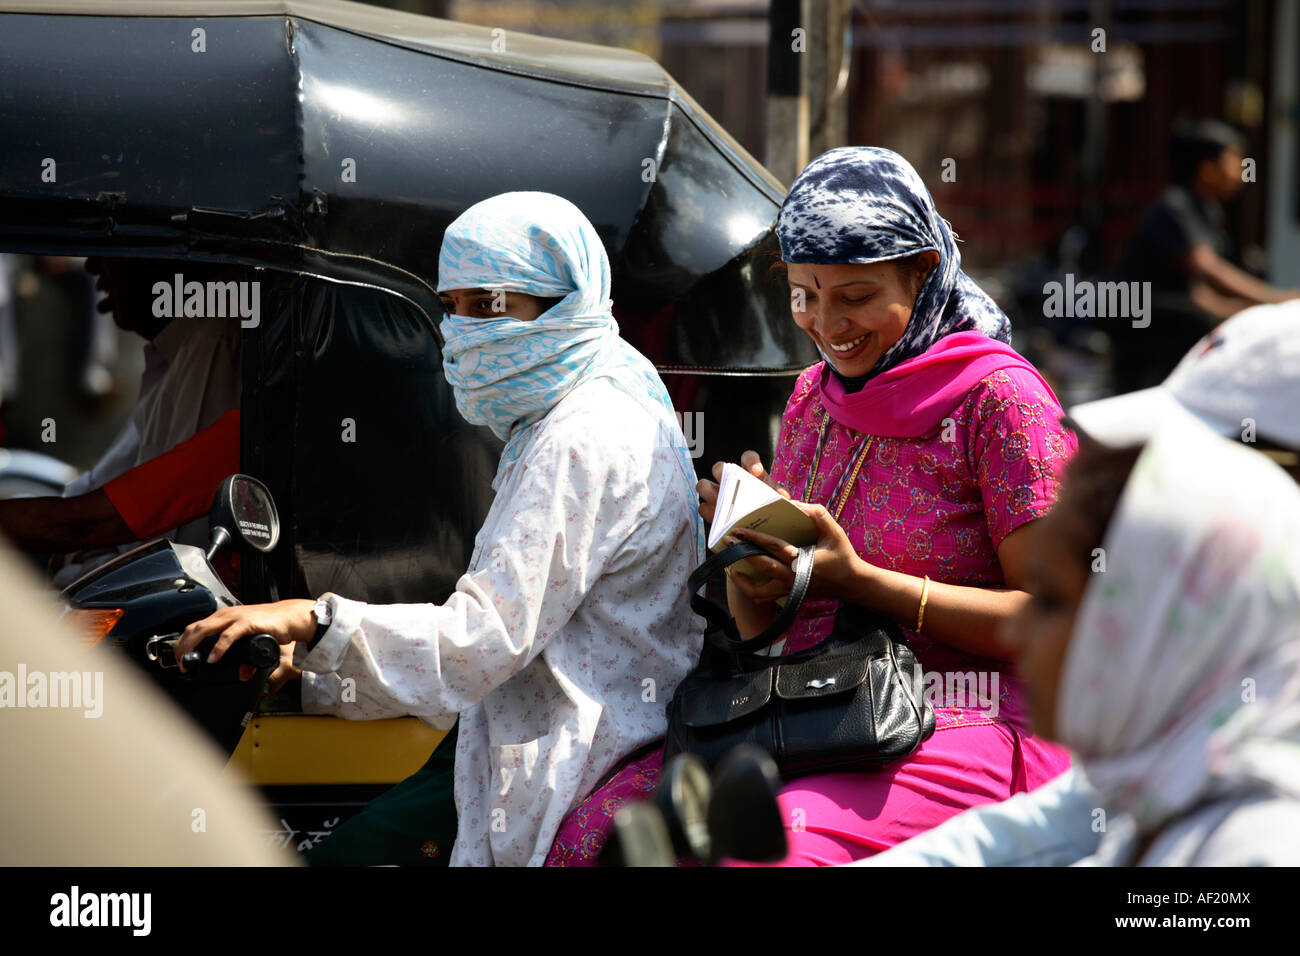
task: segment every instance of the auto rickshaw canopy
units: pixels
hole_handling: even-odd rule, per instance
[[[469,563],[474,537],[494,499],[490,486],[501,444],[490,432],[461,420],[442,370],[435,277],[445,227],[469,205],[502,191],[542,189],[569,198],[587,214],[606,245],[612,266],[614,311],[624,337],[656,363],[697,447],[697,471],[749,448],[769,449],[795,374],[818,358],[790,318],[788,290],[766,274],[779,252],[772,229],[785,190],[652,60],[634,52],[493,30],[334,0],[197,0],[183,4],[133,0],[0,0],[0,230],[0,251],[56,255],[101,255],[231,264],[260,276],[260,322],[243,333],[240,469],[266,482],[282,514],[282,542],[271,556],[245,555],[243,600],[333,592],[368,601],[442,601]]]
[[[774,247],[772,228],[785,189],[651,59],[631,51],[497,30],[336,0],[200,0],[180,5],[149,0],[0,0],[0,135],[9,146],[0,155],[0,248],[22,252],[123,254],[228,259],[380,286],[403,295],[433,321],[441,312],[434,290],[441,237],[446,225],[473,202],[506,190],[543,190],[566,196],[586,212],[607,246],[613,268],[615,309],[625,335],[665,371],[789,372],[817,358],[790,321],[785,291],[764,280]]]

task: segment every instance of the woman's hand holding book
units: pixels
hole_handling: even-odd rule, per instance
[[[863,604],[864,583],[870,578],[873,568],[857,554],[846,533],[824,506],[795,501],[795,505],[812,519],[817,529],[816,549],[809,596],[851,601]],[[735,537],[760,546],[772,554],[771,558],[748,558],[753,567],[768,577],[763,583],[754,583],[742,575],[733,576],[733,582],[747,597],[758,603],[775,600],[788,594],[793,584],[792,566],[799,549],[778,537],[753,529],[737,528],[730,533]]]

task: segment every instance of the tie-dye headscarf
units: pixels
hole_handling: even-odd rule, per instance
[[[516,460],[536,424],[574,387],[595,377],[605,377],[657,416],[675,417],[673,405],[655,368],[642,354],[620,337],[611,309],[611,271],[607,253],[593,225],[574,203],[551,193],[520,191],[500,194],[472,205],[447,227],[440,253],[437,291],[473,288],[521,292],[544,298],[564,298],[531,322],[503,316],[472,317],[446,314],[442,322],[444,374],[453,388],[458,409],[469,422],[488,426],[506,442],[501,465]],[[671,428],[681,476],[694,496],[696,479],[684,436],[677,427]],[[702,540],[702,523],[697,516],[697,536]]]
[[[923,353],[946,334],[971,330],[1005,343],[1010,341],[1010,321],[994,301],[960,269],[961,261],[950,226],[938,213],[929,192],[913,167],[897,153],[878,147],[839,147],[822,154],[800,172],[782,206],[776,227],[784,261],[791,263],[824,264],[867,264],[910,256],[929,249],[939,253],[939,262],[918,293],[909,322],[900,339],[885,351],[867,378]]]
[[[1202,801],[1264,793],[1300,799],[1300,497],[1300,491],[1285,472],[1256,451],[1221,437],[1188,414],[1167,422],[1140,454],[1104,539],[1105,569],[1094,572],[1083,596],[1061,672],[1056,714],[1057,736],[1082,758],[1084,770],[1107,809],[1132,816],[1140,833],[1151,833]]]

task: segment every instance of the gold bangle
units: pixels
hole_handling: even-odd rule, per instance
[[[928,599],[928,591],[930,583],[930,578],[925,576],[922,588],[915,632],[919,636],[921,632],[926,607]]]

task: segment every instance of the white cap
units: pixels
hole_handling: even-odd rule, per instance
[[[1283,303],[1254,306],[1231,317],[1195,344],[1161,385],[1071,407],[1067,417],[1081,431],[1102,444],[1120,446],[1144,442],[1168,419],[1190,413],[1226,437],[1239,437],[1253,425],[1255,437],[1292,449],[1300,449],[1300,299]]]

